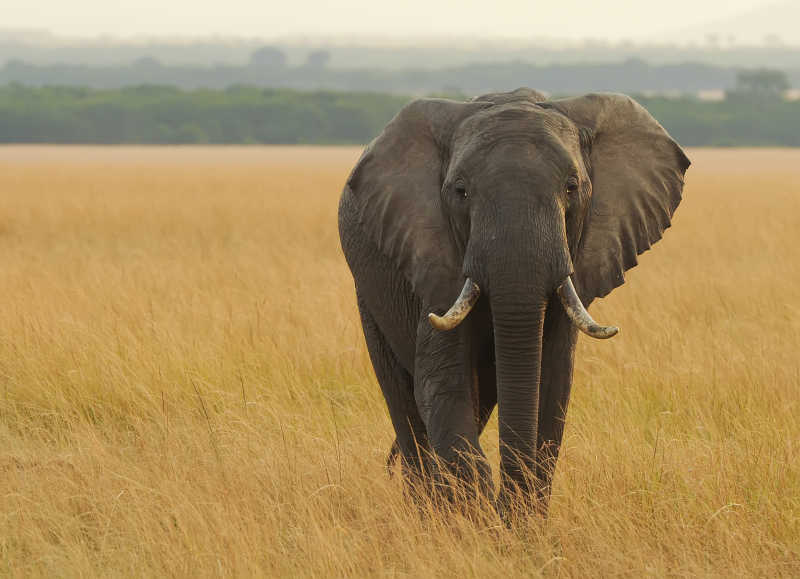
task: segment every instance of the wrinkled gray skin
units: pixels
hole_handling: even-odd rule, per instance
[[[439,456],[460,479],[469,480],[468,461],[476,460],[484,488],[491,489],[490,471],[479,444],[479,436],[496,404],[499,408],[501,459],[500,506],[513,494],[529,499],[531,506],[545,513],[571,388],[577,332],[554,293],[570,274],[585,306],[623,283],[623,272],[637,264],[637,256],[659,240],[679,202],[689,159],[658,123],[638,104],[623,95],[603,94],[549,101],[531,89],[485,95],[467,103],[426,98],[407,105],[366,149],[349,178],[339,204],[340,241],[354,278],[367,347],[396,432],[395,447],[408,477],[427,472],[425,456]],[[469,277],[481,287],[481,298],[464,322],[450,332],[433,329],[426,314],[446,312]],[[522,476],[526,468],[536,479]]]

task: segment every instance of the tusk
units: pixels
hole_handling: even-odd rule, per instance
[[[583,305],[577,294],[570,276],[568,276],[562,285],[558,288],[557,292],[561,302],[572,322],[584,333],[594,338],[601,339],[606,339],[615,336],[619,330],[616,326],[600,326],[594,321]]]
[[[433,313],[429,313],[428,317],[431,324],[436,330],[447,331],[457,327],[464,320],[476,303],[480,295],[480,287],[468,277],[465,281],[464,285],[460,294],[454,303],[450,308],[443,316],[439,316]]]

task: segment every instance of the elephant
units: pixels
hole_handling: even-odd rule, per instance
[[[615,335],[618,328],[596,324],[585,308],[623,283],[625,271],[637,265],[637,257],[660,239],[681,199],[688,157],[667,132],[642,106],[626,95],[603,93],[551,100],[535,90],[523,88],[510,92],[486,94],[465,102],[432,98],[418,99],[405,106],[364,150],[342,189],[338,214],[341,247],[354,279],[356,298],[368,352],[396,434],[392,455],[400,456],[405,480],[427,475],[431,457],[449,473],[445,486],[477,480],[501,510],[522,501],[525,509],[547,514],[572,383],[574,355],[579,331],[600,340]],[[479,437],[497,405],[500,448],[500,486],[496,493]]]

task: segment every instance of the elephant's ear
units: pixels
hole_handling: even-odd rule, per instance
[[[366,149],[348,179],[344,194],[351,196],[363,233],[398,267],[419,297],[428,305],[450,304],[463,283],[460,259],[441,207],[440,193],[448,162],[450,145],[454,131],[466,117],[491,104],[475,102],[465,103],[440,99],[419,99],[405,106]]]
[[[624,282],[624,272],[637,264],[637,256],[648,249],[661,238],[681,200],[685,172],[691,163],[680,147],[665,130],[643,107],[627,96],[612,94],[591,94],[582,97],[551,101],[545,105],[559,110],[591,135],[588,157],[593,192],[575,262],[575,282],[582,300],[587,304],[597,297],[603,297]]]

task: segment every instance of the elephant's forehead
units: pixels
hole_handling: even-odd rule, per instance
[[[482,136],[487,137],[502,137],[508,135],[530,135],[541,139],[550,135],[554,137],[577,136],[577,129],[571,121],[557,111],[543,108],[533,103],[521,102],[492,106],[480,112],[467,119],[458,130],[458,138],[463,139]]]
[[[551,158],[556,162],[567,162],[579,152],[579,136],[577,128],[571,121],[556,111],[545,109],[531,103],[513,103],[493,107],[481,112],[466,120],[459,128],[454,141],[453,159],[462,161],[488,156],[491,152],[500,154],[508,148],[518,152],[515,157],[522,155],[537,159],[541,154]]]

